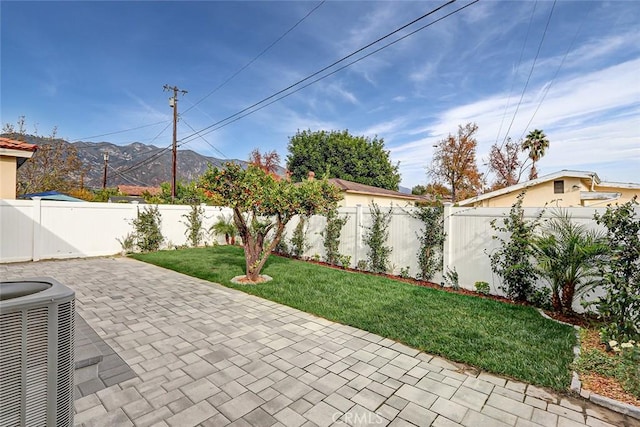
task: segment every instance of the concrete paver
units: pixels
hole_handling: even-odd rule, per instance
[[[113,384],[94,393],[88,388],[76,402],[75,425],[244,426],[258,427],[351,425],[402,426],[553,426],[638,426],[640,421],[598,406],[589,401],[563,396],[551,391],[475,370],[418,351],[388,339],[214,284],[126,258],[96,258],[0,265],[0,276],[5,280],[49,276],[76,290],[76,309],[88,324],[136,374],[135,378],[113,377]]]

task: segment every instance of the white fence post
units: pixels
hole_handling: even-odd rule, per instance
[[[33,228],[32,251],[32,260],[36,261],[40,260],[41,248],[42,241],[41,232],[41,197],[33,197],[33,211],[32,215],[33,221]]]
[[[355,235],[354,258],[354,266],[357,267],[360,260],[360,251],[362,244],[362,207],[361,203],[356,205],[355,226]]]
[[[452,203],[448,202],[444,203],[443,218],[443,225],[445,236],[444,235],[443,254],[443,267],[442,271],[443,277],[449,269],[450,267],[450,262],[452,255],[452,244],[453,240],[452,235],[452,221],[451,217],[452,209]]]

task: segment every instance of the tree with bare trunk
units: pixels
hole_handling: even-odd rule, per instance
[[[338,189],[326,180],[308,180],[295,184],[286,180],[280,180],[251,163],[246,170],[233,163],[227,163],[224,169],[210,169],[202,176],[201,185],[205,190],[218,195],[226,205],[233,209],[233,218],[244,247],[246,266],[246,280],[255,283],[260,282],[260,273],[270,254],[280,241],[287,223],[295,215],[313,215],[333,208],[342,197]]]
[[[492,191],[511,186],[516,184],[520,181],[524,168],[524,162],[519,159],[519,156],[522,151],[522,144],[513,142],[509,139],[504,145],[500,147],[496,144],[492,145],[489,155],[489,170],[494,173],[496,178],[490,188]]]

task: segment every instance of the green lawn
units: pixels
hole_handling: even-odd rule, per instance
[[[542,318],[534,308],[513,305],[411,285],[381,277],[333,269],[301,261],[271,256],[262,272],[273,277],[273,281],[258,285],[235,285],[229,282],[232,277],[244,274],[244,257],[241,247],[217,246],[206,248],[189,249],[132,255],[133,258],[227,286],[308,312],[335,321],[387,337],[423,351],[537,385],[566,390],[570,382],[570,364],[573,358],[572,348],[576,341],[573,328]]]

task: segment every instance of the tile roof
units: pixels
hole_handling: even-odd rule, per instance
[[[28,143],[21,141],[14,140],[4,137],[0,137],[0,148],[16,150],[27,151],[35,152],[38,149],[37,145]]]
[[[152,195],[157,195],[161,193],[161,188],[159,187],[132,186],[132,185],[118,185],[118,191],[123,194],[130,196],[141,196],[145,191]]]
[[[395,197],[413,200],[417,200],[421,197],[410,194],[407,194],[396,191],[381,188],[358,183],[338,178],[331,178],[327,181],[345,192],[359,193],[384,196]]]

